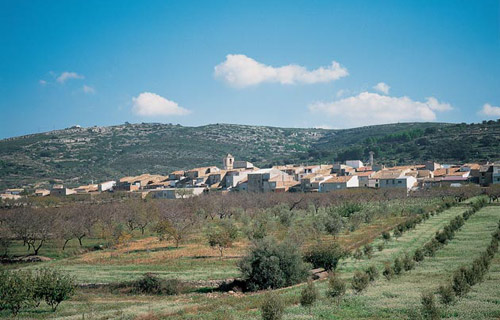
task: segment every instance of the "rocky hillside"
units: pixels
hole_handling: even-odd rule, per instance
[[[383,125],[341,130],[307,129],[220,124],[195,127],[184,127],[179,125],[147,123],[139,124],[127,124],[107,127],[73,128],[0,140],[0,189],[6,187],[43,185],[58,179],[70,185],[88,183],[94,180],[114,179],[126,175],[132,175],[146,172],[164,174],[173,170],[208,165],[220,165],[222,157],[229,152],[239,159],[248,160],[261,167],[287,163],[322,163],[350,159],[366,159],[370,150],[375,151],[376,161],[387,164],[414,163],[432,159],[445,162],[500,160],[500,122],[491,121],[478,124],[411,123]]]

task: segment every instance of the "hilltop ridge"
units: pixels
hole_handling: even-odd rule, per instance
[[[500,160],[500,121],[490,121],[477,124],[417,123],[399,123],[347,129],[284,128],[263,126],[224,124],[212,124],[196,127],[156,123],[126,124],[104,127],[76,127],[0,140],[0,188],[44,184],[55,180],[74,185],[147,172],[161,174],[176,170],[208,165],[219,165],[223,156],[229,152],[239,159],[250,161],[260,167],[291,163],[328,163],[350,159],[367,159],[369,150],[374,150],[377,163],[387,164],[416,163],[428,160],[444,162],[491,161]]]

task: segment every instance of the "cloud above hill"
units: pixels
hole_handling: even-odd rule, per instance
[[[377,93],[363,92],[361,94],[330,102],[316,102],[309,105],[308,108],[311,113],[316,114],[323,115],[331,118],[336,127],[349,127],[400,122],[421,121],[435,121],[437,117],[437,112],[452,110],[452,106],[448,103],[440,102],[434,97],[430,97],[422,102],[413,100],[406,96],[400,97],[394,97],[383,95]]]
[[[286,85],[297,84],[309,84],[330,82],[346,76],[349,74],[346,68],[342,67],[338,62],[332,61],[331,65],[311,70],[299,65],[291,64],[279,67],[275,67],[263,64],[245,55],[239,54],[230,54],[226,56],[226,60],[215,67],[214,72],[215,77],[223,80],[231,86],[240,88],[257,85],[263,83],[278,83]]]
[[[169,116],[174,115],[178,116],[190,114],[191,111],[180,106],[175,102],[167,99],[157,94],[149,92],[144,92],[133,98],[132,99],[133,104],[132,109],[133,113],[140,116]]]
[[[480,114],[489,117],[500,117],[500,107],[496,106],[492,106],[492,105],[487,103],[483,105],[483,106],[479,113]]]

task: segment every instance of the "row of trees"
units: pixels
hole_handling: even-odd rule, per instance
[[[0,310],[9,310],[14,316],[24,308],[30,308],[39,307],[43,300],[54,312],[62,301],[69,299],[74,294],[75,286],[73,279],[69,276],[56,270],[46,269],[15,271],[0,271]]]

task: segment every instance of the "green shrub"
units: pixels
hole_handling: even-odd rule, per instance
[[[363,248],[363,252],[368,259],[372,259],[371,258],[373,254],[373,249],[372,245],[368,244],[366,244]]]
[[[467,282],[466,276],[467,270],[465,267],[462,267],[454,273],[452,280],[452,288],[455,293],[456,297],[462,297],[466,295],[470,289],[470,285]]]
[[[73,295],[75,290],[75,286],[73,278],[60,272],[56,270],[44,269],[41,276],[43,284],[41,290],[43,296],[46,303],[55,311],[60,303],[68,299]]]
[[[394,275],[394,271],[390,264],[388,263],[386,263],[384,267],[383,275],[387,280],[391,280]]]
[[[431,241],[427,242],[424,246],[424,254],[427,256],[432,257],[434,256],[436,251],[440,248],[441,245],[437,239],[433,238]]]
[[[274,238],[265,238],[255,242],[248,255],[243,258],[239,263],[239,268],[248,290],[253,291],[261,289],[273,289],[292,285],[304,281],[309,276],[309,265],[302,260],[302,256],[298,247],[287,242],[278,243]]]
[[[389,232],[385,231],[382,234],[382,238],[385,242],[386,240],[386,242],[391,240],[391,236]]]
[[[346,285],[345,281],[340,278],[336,273],[331,273],[328,279],[328,283],[327,296],[335,299],[339,302],[345,294],[346,290]]]
[[[379,251],[383,251],[385,247],[384,243],[381,243],[377,245],[378,252]]]
[[[134,286],[137,292],[145,294],[161,294],[161,280],[155,275],[151,273],[146,273],[145,275],[134,283]]]
[[[351,284],[356,293],[360,293],[367,288],[367,287],[369,283],[369,276],[365,273],[358,271],[354,273]]]
[[[402,236],[402,231],[398,230],[400,229],[395,229],[393,232],[393,236],[396,238],[398,238]]]
[[[395,275],[400,275],[403,270],[403,264],[399,258],[397,258],[394,260],[394,264],[393,269]]]
[[[283,301],[279,295],[279,294],[270,291],[263,296],[264,301],[261,306],[261,312],[263,320],[278,320],[282,319],[285,306]]]
[[[181,281],[177,279],[165,279],[167,280],[162,280],[162,282],[161,293],[165,295],[177,295],[181,293],[182,293],[183,285]]]
[[[301,296],[300,301],[301,305],[305,307],[311,308],[313,304],[314,304],[318,297],[319,293],[317,289],[312,281],[308,281],[307,285],[305,286],[301,292]]]
[[[450,285],[445,286],[441,285],[438,290],[438,292],[440,296],[441,303],[448,305],[454,302],[455,300],[455,295],[453,289]]]
[[[332,271],[335,270],[340,259],[344,258],[348,253],[343,249],[336,243],[325,244],[323,243],[318,243],[310,248],[306,253],[304,257],[304,260],[312,264],[316,268],[323,268],[328,271]]]
[[[328,212],[324,219],[324,226],[326,231],[330,234],[334,236],[336,236],[342,229],[344,225],[342,219],[342,218],[338,213],[333,211],[334,212]]]
[[[425,256],[424,255],[424,251],[421,249],[419,248],[414,252],[413,259],[415,262],[419,262],[423,261]]]
[[[24,307],[29,306],[32,301],[33,292],[32,289],[32,283],[27,273],[18,271],[16,272],[0,271],[0,310],[4,309],[10,311],[15,316]]]
[[[436,303],[436,300],[434,294],[430,292],[425,292],[427,293],[422,293],[421,297],[422,311],[422,316],[426,319],[432,319],[430,320],[440,319],[440,313]]]
[[[134,288],[136,292],[144,294],[167,295],[176,295],[181,293],[183,285],[180,280],[174,279],[166,279],[168,280],[158,278],[157,276],[151,273],[146,273],[143,277],[138,280],[134,282]]]
[[[379,274],[378,270],[377,269],[374,265],[370,265],[365,271],[365,272],[368,276],[369,277],[369,281],[374,281],[378,278]]]
[[[16,315],[23,307],[38,307],[42,299],[55,311],[61,302],[70,298],[74,292],[75,286],[72,278],[56,270],[44,269],[31,271],[0,272],[0,310],[5,309],[10,310],[12,314]]]
[[[403,266],[405,271],[409,271],[413,269],[415,266],[415,261],[411,258],[409,254],[406,253],[403,259]]]

